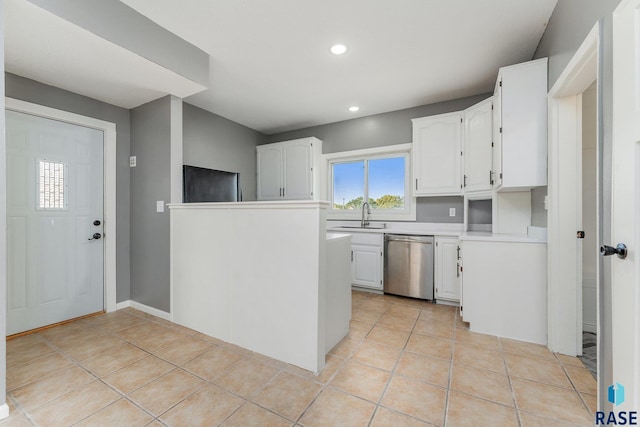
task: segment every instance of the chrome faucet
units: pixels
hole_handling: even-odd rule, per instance
[[[371,215],[369,203],[368,202],[364,202],[362,206],[362,214],[361,227],[364,228],[368,226],[369,224],[368,217],[366,221],[365,218],[365,206],[367,210],[367,211],[366,215]]]

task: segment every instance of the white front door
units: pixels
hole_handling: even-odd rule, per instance
[[[621,404],[621,395],[618,391],[618,404],[613,408],[617,411],[640,411],[640,263],[638,259],[640,244],[640,59],[640,0],[623,0],[613,15],[614,36],[613,65],[613,125],[612,230],[612,247],[622,242],[629,248],[626,260],[614,256],[610,257],[612,276],[612,340],[613,382],[624,386],[624,400]]]
[[[17,112],[6,111],[7,180],[8,282],[7,309],[7,335],[13,334],[104,310],[103,183],[103,131]]]

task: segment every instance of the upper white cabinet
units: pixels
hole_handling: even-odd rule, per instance
[[[414,196],[449,195],[460,195],[462,191],[462,136],[463,112],[456,112],[421,118],[413,119],[413,150]]]
[[[547,58],[500,68],[494,94],[494,147],[493,164],[494,186],[499,190],[521,190],[547,185]]]
[[[316,178],[320,172],[321,153],[322,141],[312,137],[276,143],[257,146],[257,200],[290,200],[317,199],[321,197],[319,189],[320,179]]]
[[[463,184],[465,192],[488,191],[492,189],[492,169],[493,121],[493,99],[490,98],[471,107],[464,111],[464,153],[463,157],[464,161],[464,173]]]

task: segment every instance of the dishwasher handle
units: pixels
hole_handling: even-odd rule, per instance
[[[387,241],[402,242],[418,243],[429,244],[433,244],[433,241],[431,237],[427,239],[417,237],[415,238],[410,237],[412,236],[407,236],[401,235],[403,236],[395,235],[387,235],[386,238]]]

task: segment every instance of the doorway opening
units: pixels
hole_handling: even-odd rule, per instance
[[[600,222],[600,191],[601,175],[599,161],[602,149],[601,132],[602,111],[599,81],[600,67],[600,25],[597,23],[557,80],[549,92],[549,133],[548,238],[548,343],[552,351],[574,356],[582,356],[585,342],[594,357],[596,377],[601,378],[602,363],[598,364],[596,356],[599,345],[589,341],[600,341],[602,329],[599,305],[600,268],[601,264],[598,254],[598,244],[601,231]],[[583,340],[584,332],[597,335],[587,335],[588,340]]]
[[[598,159],[597,146],[597,85],[594,81],[582,94],[582,110],[581,114],[582,128],[582,165],[581,169],[582,205],[582,230],[584,234],[582,245],[582,339],[582,362],[597,379],[597,264],[599,260],[597,230],[597,163]]]

